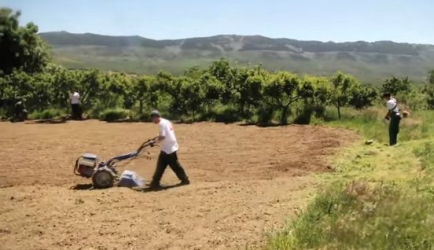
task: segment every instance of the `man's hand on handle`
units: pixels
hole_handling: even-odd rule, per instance
[[[139,152],[144,148],[148,146],[153,147],[154,147],[156,142],[156,138],[152,138],[154,139],[149,139],[140,146],[137,150]]]
[[[157,135],[154,139],[153,138],[154,142],[159,142],[165,139],[165,136],[158,135],[158,137]]]
[[[152,148],[159,140],[158,139],[159,136],[155,136],[157,137],[152,138],[150,143],[151,143]]]

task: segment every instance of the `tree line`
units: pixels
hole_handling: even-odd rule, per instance
[[[38,28],[33,23],[22,27],[17,24],[20,13],[7,9],[0,9],[0,24],[3,34],[0,38],[1,57],[0,68],[0,108],[5,116],[10,115],[14,102],[20,98],[25,98],[25,104],[30,114],[44,114],[48,117],[57,115],[67,111],[69,107],[68,98],[70,92],[74,89],[79,91],[84,112],[90,117],[111,120],[130,118],[146,120],[151,109],[158,109],[172,118],[194,121],[203,120],[217,120],[229,122],[242,120],[264,124],[276,119],[281,124],[287,124],[291,116],[296,123],[308,123],[313,116],[320,118],[325,116],[326,107],[334,107],[340,119],[342,107],[351,107],[361,109],[374,105],[378,101],[380,92],[390,92],[396,95],[401,95],[401,101],[410,105],[412,109],[434,109],[434,71],[432,71],[426,86],[415,87],[408,78],[388,78],[379,88],[363,85],[352,75],[339,72],[330,77],[306,75],[299,75],[285,71],[267,71],[259,65],[254,67],[242,67],[223,59],[214,62],[207,68],[193,67],[178,76],[162,71],[155,75],[134,75],[116,72],[105,72],[93,69],[72,70],[50,63],[48,47],[37,34]]]
[[[2,108],[7,110],[13,108],[12,103],[19,98],[24,98],[29,112],[42,112],[49,109],[65,110],[69,108],[68,96],[73,89],[80,91],[83,110],[92,118],[104,118],[108,114],[118,119],[133,115],[138,119],[146,119],[150,109],[160,109],[169,116],[193,121],[219,119],[215,116],[224,115],[228,121],[237,121],[241,120],[264,123],[268,123],[276,117],[281,124],[286,124],[291,113],[296,118],[309,120],[312,115],[320,117],[324,114],[326,107],[334,106],[340,118],[340,110],[344,107],[351,107],[361,109],[374,105],[378,100],[380,92],[389,92],[402,95],[401,100],[406,103],[414,104],[413,109],[433,108],[433,95],[429,85],[417,89],[407,78],[400,79],[396,78],[387,79],[380,88],[361,85],[355,77],[341,72],[329,77],[305,75],[301,76],[285,71],[268,72],[259,66],[249,68],[232,66],[225,58],[213,63],[206,69],[196,67],[188,69],[183,75],[175,76],[163,71],[155,75],[131,75],[115,72],[105,72],[93,69],[85,70],[70,70],[56,65],[48,64],[42,71],[35,73],[28,73],[22,70],[15,70],[0,77],[0,98],[3,104]]]

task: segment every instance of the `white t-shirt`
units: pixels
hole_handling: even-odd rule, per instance
[[[161,118],[159,123],[160,131],[159,135],[165,137],[165,139],[161,141],[160,147],[161,146],[162,151],[168,154],[170,154],[178,150],[179,147],[177,142],[172,123],[168,120],[163,118]]]
[[[80,96],[78,92],[74,92],[70,97],[71,101],[71,104],[79,104],[80,102]]]
[[[391,98],[391,99],[387,101],[386,106],[387,104],[387,108],[393,112],[399,113],[399,109],[397,103],[397,101],[393,98]]]

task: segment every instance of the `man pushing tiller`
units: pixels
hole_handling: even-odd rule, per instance
[[[155,172],[151,183],[149,188],[156,190],[161,189],[160,182],[167,165],[169,165],[181,182],[180,185],[186,185],[190,184],[189,179],[179,161],[177,155],[177,153],[179,146],[177,142],[172,123],[168,120],[161,117],[159,112],[155,110],[151,112],[151,116],[152,120],[155,124],[159,124],[159,134],[154,142],[160,142],[161,150],[159,155],[157,164]]]

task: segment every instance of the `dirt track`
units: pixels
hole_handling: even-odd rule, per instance
[[[0,222],[0,249],[154,249],[243,249],[247,246],[259,246],[267,230],[282,226],[286,217],[304,205],[316,182],[310,173],[329,171],[325,158],[356,137],[354,133],[343,130],[304,126],[261,128],[253,126],[225,125],[210,123],[202,123],[191,125],[174,125],[180,145],[179,158],[193,182],[190,186],[173,188],[158,192],[140,192],[122,188],[114,188],[107,190],[69,190],[73,185],[90,183],[72,174],[74,159],[84,152],[93,152],[104,158],[134,150],[143,140],[154,136],[158,133],[157,126],[143,123],[125,124],[109,124],[93,121],[46,125],[0,123]],[[139,158],[119,170],[128,169],[136,171],[148,181],[154,169],[158,148],[153,148],[150,155],[153,159]],[[170,185],[179,182],[169,168],[163,178],[163,185]]]

